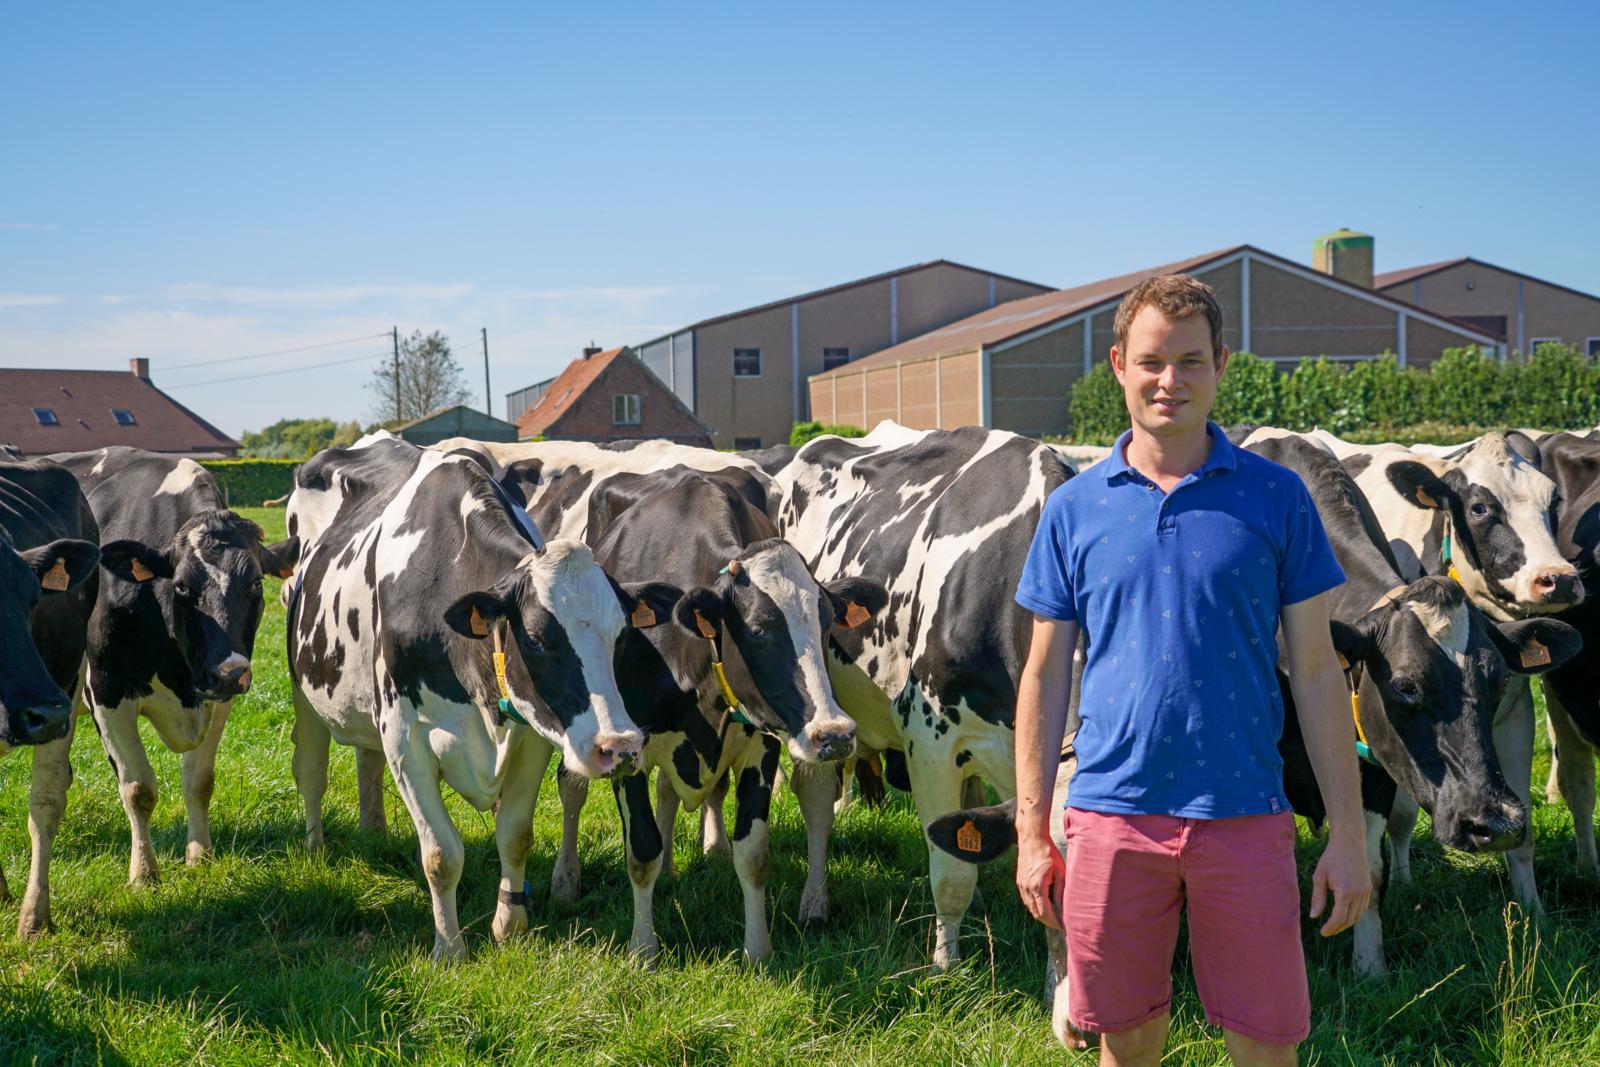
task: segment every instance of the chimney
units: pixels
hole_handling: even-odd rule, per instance
[[[1314,269],[1370,290],[1374,282],[1374,237],[1345,228],[1341,228],[1319,238],[1314,242],[1313,265]]]
[[[149,359],[144,357],[135,357],[130,359],[130,372],[139,378],[146,381],[150,381],[149,364]]]
[[[589,358],[602,352],[603,349],[594,345],[592,340],[590,344],[582,350],[582,358],[586,360]]]

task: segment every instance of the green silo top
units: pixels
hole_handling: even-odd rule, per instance
[[[1353,247],[1372,246],[1374,240],[1372,236],[1342,227],[1335,231],[1317,238],[1315,242],[1315,248],[1320,250],[1326,246]]]

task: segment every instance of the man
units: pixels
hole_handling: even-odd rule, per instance
[[[1329,842],[1315,872],[1310,916],[1319,917],[1333,894],[1324,937],[1349,928],[1365,909],[1371,892],[1352,724],[1331,639],[1325,593],[1344,580],[1303,482],[1287,469],[1232,446],[1208,417],[1227,358],[1220,308],[1210,287],[1184,274],[1151,278],[1130,291],[1117,312],[1112,362],[1133,422],[1107,459],[1058,488],[1046,503],[1015,598],[1036,616],[1016,711],[1018,886],[1033,916],[1067,935],[1069,1016],[1078,1029],[1101,1034],[1101,1065],[1157,1064],[1170,1024],[1171,962],[1185,900],[1196,981],[1209,1022],[1221,1026],[1234,1064],[1292,1064],[1310,1023],[1294,852],[1296,833],[1276,750],[1285,712],[1274,670],[1281,621],[1292,689],[1313,767],[1328,810]],[[1087,639],[1074,772],[1065,817],[1066,861],[1052,843],[1048,821],[1080,626]]]

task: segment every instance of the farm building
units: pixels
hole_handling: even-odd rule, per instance
[[[809,417],[805,381],[810,375],[842,366],[980,311],[1021,298],[1047,293],[1050,287],[939,259],[704,320],[637,347],[640,358],[708,428],[717,447],[756,448],[786,442],[793,422]]]
[[[1467,257],[1382,273],[1375,278],[1375,290],[1498,335],[1513,351],[1530,354],[1540,343],[1553,342],[1575,346],[1592,358],[1600,356],[1600,297]]]
[[[885,418],[919,429],[980,425],[1040,436],[1068,431],[1068,391],[1100,359],[1108,359],[1117,304],[1134,285],[1153,275],[1186,271],[1213,286],[1226,315],[1223,342],[1233,349],[1289,364],[1309,354],[1350,363],[1393,352],[1402,364],[1426,367],[1450,347],[1479,345],[1504,354],[1500,335],[1372,289],[1371,238],[1343,230],[1319,242],[1320,271],[1248,245],[1239,245],[1129,274],[1002,304],[809,379],[811,418],[869,428]]]
[[[537,437],[595,442],[663,438],[682,444],[709,446],[711,434],[678,397],[627,346],[604,351],[589,347],[557,377],[530,389],[537,390],[537,399],[516,419],[517,439]]]
[[[513,424],[476,410],[462,403],[438,410],[396,428],[393,433],[412,444],[426,447],[452,437],[465,437],[488,442],[513,442],[517,440],[517,427]]]
[[[87,450],[113,445],[127,445],[160,453],[201,458],[234,457],[241,445],[152,384],[148,358],[133,358],[127,371],[40,369],[0,369],[0,444],[10,444],[27,456]]]

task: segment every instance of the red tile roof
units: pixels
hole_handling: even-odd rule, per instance
[[[544,433],[576,403],[583,393],[624,349],[619,347],[573,361],[550,384],[539,401],[526,410],[516,421],[519,437],[523,439]]]
[[[0,443],[11,443],[28,455],[84,450],[120,444],[166,453],[206,453],[234,455],[241,445],[154,386],[151,381],[127,371],[32,369],[0,369]],[[41,425],[32,410],[49,409],[56,417],[57,425]],[[135,425],[118,425],[112,409],[124,409],[132,414]]]

